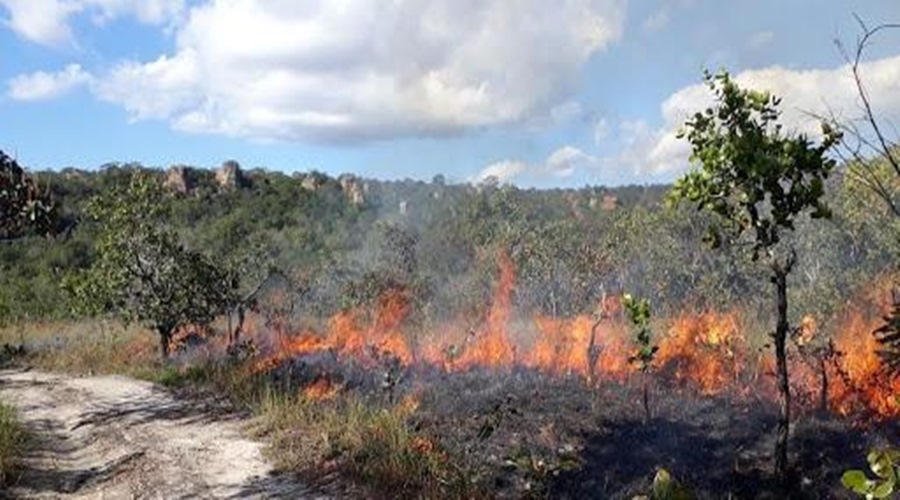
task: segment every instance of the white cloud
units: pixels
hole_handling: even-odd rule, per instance
[[[532,168],[523,162],[510,160],[503,160],[491,164],[485,167],[471,180],[475,182],[481,182],[493,178],[502,183],[507,182]]]
[[[76,88],[91,83],[92,77],[77,64],[70,64],[64,70],[54,73],[49,73],[41,71],[25,75],[20,75],[9,81],[7,95],[12,99],[22,101],[34,101],[55,98]]]
[[[549,155],[541,164],[530,164],[514,160],[505,160],[490,164],[484,168],[470,180],[474,182],[482,182],[489,178],[495,178],[500,182],[509,182],[516,178],[526,177],[541,178],[554,177],[560,179],[569,178],[581,169],[593,169],[600,165],[601,159],[586,153],[575,147],[567,145],[560,148]]]
[[[70,18],[75,15],[83,13],[90,14],[96,23],[104,23],[116,18],[130,16],[145,24],[165,24],[175,17],[183,10],[185,0],[0,0],[0,5],[8,11],[9,18],[4,19],[4,23],[21,36],[34,42],[49,46],[59,46],[72,43],[73,39]]]
[[[570,103],[586,61],[620,37],[624,20],[625,0],[567,0],[553,3],[540,0],[437,0],[433,1],[327,0],[301,2],[249,0],[212,0],[192,8],[176,30],[177,50],[150,62],[126,62],[101,79],[97,91],[102,99],[122,105],[134,120],[163,119],[179,130],[266,139],[353,142],[409,136],[431,136],[454,133],[485,126],[531,122],[543,115],[555,119],[570,118],[581,109]]]
[[[820,135],[820,121],[814,116],[832,113],[846,119],[856,119],[860,114],[861,108],[849,68],[845,65],[834,69],[794,70],[777,66],[741,72],[733,78],[743,87],[769,91],[782,98],[782,121],[788,130],[816,137]],[[620,127],[624,145],[622,152],[611,162],[630,167],[639,173],[669,174],[686,168],[689,149],[687,142],[676,138],[677,131],[691,114],[706,108],[712,103],[712,96],[704,84],[694,84],[671,94],[661,105],[663,125],[654,130],[644,122],[626,123]],[[900,55],[863,63],[861,71],[874,108],[887,122],[900,123]]]
[[[666,27],[669,23],[669,11],[665,6],[655,11],[643,21],[642,26],[644,30],[649,32],[658,31]]]

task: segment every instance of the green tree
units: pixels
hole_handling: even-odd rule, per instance
[[[0,242],[11,242],[30,235],[51,235],[55,233],[58,218],[57,206],[48,190],[42,190],[33,177],[27,174],[17,161],[0,150]],[[35,284],[16,280],[20,266],[13,259],[12,273],[13,277],[12,284],[18,286],[8,286],[0,298],[0,321],[5,321],[17,311],[28,308],[30,302],[27,294],[36,289]],[[4,253],[18,254],[24,249],[2,248]],[[4,281],[10,277],[4,273]]]
[[[32,231],[43,234],[50,234],[54,232],[55,226],[56,206],[46,191],[42,191],[36,181],[11,157],[0,151],[0,240],[12,240],[20,238]]]
[[[724,242],[749,245],[754,260],[765,259],[776,294],[775,306],[777,319],[774,338],[780,407],[775,453],[775,471],[783,479],[788,467],[787,449],[790,417],[790,393],[786,353],[786,340],[789,332],[788,317],[787,278],[796,260],[796,251],[781,240],[785,233],[794,229],[796,221],[801,214],[808,213],[813,218],[830,217],[830,212],[824,201],[824,182],[835,166],[835,161],[826,157],[826,153],[840,141],[840,134],[827,124],[823,125],[824,140],[817,146],[806,135],[785,133],[778,121],[780,100],[765,92],[741,89],[725,71],[714,75],[706,72],[705,81],[715,97],[715,104],[687,120],[680,135],[692,144],[692,161],[700,166],[676,181],[671,194],[673,201],[687,200],[699,209],[714,214],[708,227],[709,240],[716,248]]]
[[[81,312],[94,313],[112,312],[126,321],[139,322],[159,333],[162,359],[168,359],[172,334],[183,325],[208,323],[227,303],[229,289],[221,285],[227,281],[226,277],[204,254],[184,248],[166,221],[170,208],[166,194],[159,183],[147,175],[135,173],[125,187],[117,187],[90,200],[84,212],[101,226],[95,244],[96,258],[89,270],[69,276],[65,285]]]
[[[642,382],[642,399],[645,423],[649,422],[651,415],[649,405],[649,388],[647,378],[647,374],[658,350],[658,346],[652,344],[651,339],[650,319],[651,315],[650,302],[646,299],[637,299],[626,293],[623,298],[623,305],[631,323],[636,327],[635,337],[637,348],[636,352],[629,358],[629,362],[638,364],[641,372]]]

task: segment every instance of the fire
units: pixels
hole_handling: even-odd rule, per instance
[[[900,378],[890,378],[884,374],[878,354],[879,346],[872,332],[883,324],[879,316],[873,318],[854,307],[843,316],[835,340],[835,346],[841,354],[838,369],[835,369],[832,399],[832,406],[838,413],[846,415],[861,407],[881,417],[888,417],[900,415],[900,401],[896,398],[900,391]],[[882,312],[886,312],[887,304],[883,304]]]
[[[278,345],[275,353],[258,361],[254,367],[254,372],[264,372],[276,367],[286,360],[297,357],[327,351],[333,352],[340,357],[356,359],[369,365],[374,365],[382,358],[391,357],[406,365],[411,364],[413,360],[412,348],[407,341],[400,327],[410,311],[408,293],[400,289],[392,289],[380,298],[373,320],[367,324],[365,312],[356,308],[336,314],[329,322],[325,335],[310,331],[295,336],[279,335]]]
[[[514,308],[517,269],[505,250],[496,254],[499,275],[492,298],[481,317],[435,325],[415,337],[405,330],[413,307],[410,292],[398,286],[382,293],[371,312],[358,307],[335,314],[320,331],[309,330],[289,335],[276,328],[275,337],[259,337],[268,355],[257,359],[252,370],[264,373],[291,359],[323,352],[373,368],[389,365],[399,367],[427,366],[449,372],[478,368],[506,370],[519,366],[554,376],[577,376],[592,384],[605,380],[626,381],[637,369],[628,360],[634,349],[631,326],[622,318],[617,296],[604,296],[593,313],[564,318],[539,315],[527,318]],[[794,331],[789,346],[789,369],[797,406],[825,405],[833,411],[846,415],[864,412],[882,417],[900,416],[900,380],[886,379],[882,374],[877,342],[871,333],[882,324],[881,315],[888,311],[886,287],[881,286],[880,291],[861,298],[822,327],[813,315],[804,315]],[[672,318],[657,318],[654,339],[659,348],[652,371],[708,396],[725,392],[774,400],[777,396],[774,381],[774,358],[768,349],[757,357],[744,334],[743,313],[738,309],[728,311],[683,312]],[[324,377],[303,390],[305,396],[311,399],[330,397],[340,391]],[[259,328],[248,320],[250,332]]]
[[[744,364],[737,354],[744,345],[743,337],[739,334],[740,324],[737,313],[725,313],[708,312],[699,314],[684,314],[676,318],[671,328],[660,344],[656,359],[659,366],[673,369],[676,380],[693,382],[703,394],[716,394],[728,387],[732,387]]]
[[[538,316],[534,320],[538,332],[538,336],[531,351],[524,361],[524,365],[555,375],[579,375],[591,380],[598,375],[603,375],[607,378],[622,379],[633,371],[628,362],[628,347],[623,329],[586,315],[582,315],[571,319],[562,319]]]
[[[506,252],[501,250],[498,254],[498,262],[500,274],[493,301],[485,322],[483,329],[472,332],[472,337],[465,346],[454,366],[462,368],[482,367],[507,368],[512,366],[515,360],[515,350],[509,339],[508,329],[512,311],[511,297],[516,283],[516,273],[514,264]]]
[[[813,340],[818,330],[817,323],[814,316],[807,314],[802,319],[795,338],[797,344],[802,347],[810,344]]]
[[[340,387],[334,384],[327,378],[320,377],[310,384],[303,388],[301,394],[306,400],[313,401],[330,399],[336,396],[340,392]]]

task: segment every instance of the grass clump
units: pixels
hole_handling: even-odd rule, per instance
[[[8,483],[17,464],[21,454],[24,450],[26,435],[25,430],[18,420],[14,408],[4,403],[0,402],[0,485],[4,485]]]
[[[467,474],[435,438],[417,429],[415,403],[409,400],[387,407],[363,400],[359,395],[345,395],[326,401],[309,400],[301,396],[289,396],[272,392],[263,402],[259,410],[262,418],[263,429],[272,443],[272,450],[281,468],[298,472],[310,478],[321,477],[323,471],[336,473],[349,478],[377,493],[404,498],[479,498],[478,486],[468,481]]]

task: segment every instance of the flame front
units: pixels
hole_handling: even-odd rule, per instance
[[[344,359],[350,359],[372,368],[389,359],[403,367],[426,365],[450,372],[477,369],[509,370],[517,365],[554,376],[577,376],[592,384],[604,380],[626,381],[637,368],[627,360],[634,350],[631,329],[620,313],[616,297],[605,297],[594,313],[567,318],[537,315],[516,324],[516,339],[512,334],[516,269],[507,253],[497,253],[499,276],[492,300],[481,319],[453,322],[435,326],[414,337],[404,330],[412,309],[409,291],[398,287],[386,290],[370,313],[358,307],[333,315],[323,332],[308,331],[293,335],[278,332],[270,355],[255,362],[254,370],[265,372],[292,358],[327,352]],[[871,332],[881,325],[887,292],[862,299],[835,317],[833,344],[827,342],[812,314],[804,316],[793,334],[789,366],[797,401],[814,401],[813,396],[820,394],[828,400],[823,403],[843,416],[865,412],[880,418],[900,415],[900,405],[894,394],[900,394],[900,381],[883,377],[877,343]],[[775,399],[774,360],[766,348],[760,356],[748,343],[740,311],[684,312],[672,318],[657,318],[655,330],[659,348],[653,365],[656,372],[705,395],[726,393]],[[309,388],[311,397],[331,393],[323,388],[326,382],[318,381]],[[522,331],[534,334],[523,340]]]

